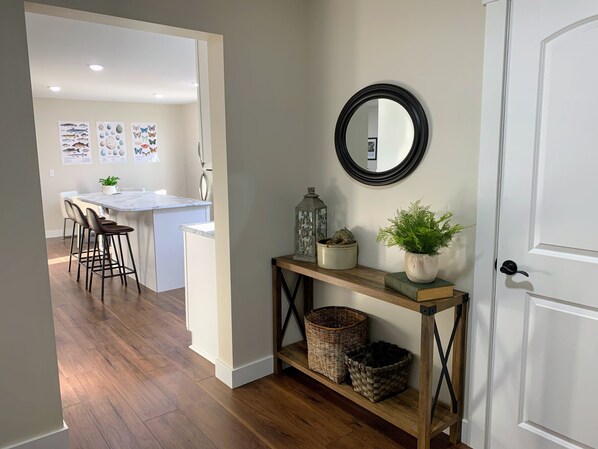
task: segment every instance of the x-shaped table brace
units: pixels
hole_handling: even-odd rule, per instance
[[[305,330],[303,322],[300,317],[295,305],[295,301],[299,290],[299,287],[304,277],[304,276],[299,274],[296,281],[292,295],[283,274],[281,272],[281,280],[283,291],[289,303],[289,308],[285,317],[284,322],[282,327],[281,336],[284,337],[288,324],[290,320],[291,314],[294,315],[304,340],[306,340]]]
[[[435,410],[438,399],[443,381],[446,380],[451,400],[452,413],[457,413],[457,399],[448,370],[448,361],[458,327],[459,322],[462,314],[462,305],[456,305],[456,314],[453,328],[447,348],[446,353],[443,350],[442,344],[436,322],[434,322],[434,334],[441,361],[442,367],[440,376],[432,405],[431,420],[433,420]]]

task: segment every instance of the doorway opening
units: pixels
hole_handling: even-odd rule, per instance
[[[210,219],[218,223],[218,237],[215,260],[211,264],[230,265],[228,253],[217,248],[227,246],[228,214],[228,188],[213,189],[213,183],[227,186],[224,105],[224,81],[222,36],[161,25],[26,2],[28,40],[31,58],[50,55],[50,49],[34,49],[36,32],[48,46],[55,36],[47,35],[50,23],[61,25],[67,21],[74,25],[79,37],[62,40],[64,47],[51,50],[65,59],[52,71],[46,63],[46,80],[38,80],[37,66],[33,58],[31,65],[38,154],[47,237],[63,236],[59,191],[75,190],[81,193],[99,190],[98,178],[108,175],[118,176],[123,180],[122,187],[140,191],[166,190],[170,194],[218,203],[219,216],[215,217],[213,208]],[[127,67],[127,62],[139,62],[123,72],[132,84],[108,83],[108,90],[100,89],[100,82],[89,84],[76,94],[65,84],[59,92],[49,91],[48,86],[57,87],[60,74],[69,74],[69,58],[74,48],[85,49],[81,42],[92,35],[97,37],[87,47],[87,60],[78,62],[88,74],[106,77],[110,69]],[[85,155],[83,151],[63,152],[60,123],[79,119],[87,124],[87,144],[90,163],[80,161]],[[156,160],[146,163],[136,161],[138,146],[134,134],[140,123],[158,125],[153,136],[148,135],[148,145],[157,147]],[[169,81],[171,89],[149,88],[147,82],[155,82],[160,76],[177,75],[178,69],[167,70],[170,63],[168,57],[179,53],[188,56],[181,64],[188,74]],[[94,66],[104,62],[93,58],[93,50],[103,33],[111,47],[104,48],[104,55],[116,56],[114,66],[105,63],[104,70],[92,73]],[[107,122],[115,128],[120,125],[122,136],[108,147]],[[129,48],[124,35],[136,41],[147,39],[146,45]],[[212,166],[222,166],[216,179],[212,178]],[[220,294],[216,302],[231,300]],[[165,63],[158,57],[160,46],[165,59]],[[63,99],[51,98],[52,94],[63,94]],[[139,95],[148,95],[149,101],[140,100]],[[49,81],[52,72],[58,81]],[[152,59],[156,66],[147,68]],[[117,90],[120,96],[112,96]]]

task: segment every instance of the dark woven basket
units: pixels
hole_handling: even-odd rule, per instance
[[[345,359],[354,389],[374,403],[401,392],[407,388],[408,373],[413,357],[409,351],[387,342],[379,341],[356,349],[347,353]]]
[[[347,374],[347,368],[345,362],[345,353],[366,344],[367,334],[367,314],[347,307],[325,307],[314,310],[305,316],[305,325],[308,353],[308,367],[312,370],[320,373],[337,383],[341,383],[345,381]]]

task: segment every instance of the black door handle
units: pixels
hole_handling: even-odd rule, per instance
[[[519,270],[517,265],[514,261],[510,260],[505,260],[500,268],[500,272],[510,276],[516,274],[521,274],[529,278],[529,274],[527,272]]]

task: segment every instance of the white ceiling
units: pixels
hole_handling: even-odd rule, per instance
[[[196,62],[195,41],[190,39],[54,17],[27,12],[26,17],[33,95],[37,97],[88,100],[175,104],[195,103],[198,89],[191,84],[196,80]],[[102,72],[94,72],[89,69],[88,64],[99,64],[105,66]],[[61,91],[57,93],[50,91],[47,86],[61,86]],[[154,93],[164,93],[163,99],[154,98]]]

